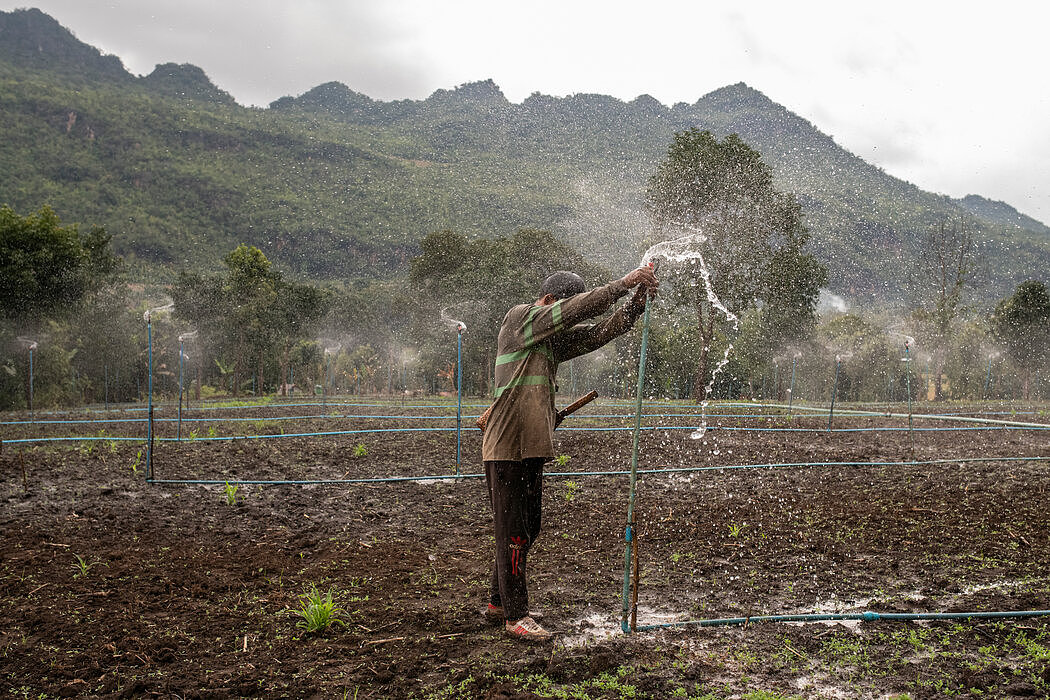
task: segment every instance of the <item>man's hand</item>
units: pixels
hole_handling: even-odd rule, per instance
[[[652,267],[646,265],[636,269],[629,273],[621,280],[627,288],[633,288],[642,285],[651,290],[651,295],[654,295],[659,284]]]

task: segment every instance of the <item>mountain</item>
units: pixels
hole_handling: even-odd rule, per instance
[[[559,98],[535,93],[519,104],[510,103],[491,79],[437,91],[424,100],[379,101],[334,82],[274,101],[267,109],[242,108],[194,65],[163,64],[143,78],[130,75],[116,57],[101,55],[37,9],[0,13],[0,114],[6,129],[0,145],[0,201],[25,214],[49,203],[65,221],[104,225],[142,276],[163,276],[180,267],[214,267],[238,242],[256,245],[281,266],[302,277],[356,279],[402,276],[423,235],[448,228],[475,237],[505,235],[525,226],[552,229],[597,262],[619,272],[636,263],[651,234],[643,206],[645,185],[677,131],[697,126],[721,137],[736,132],[772,166],[779,188],[797,194],[812,235],[811,250],[829,266],[831,291],[857,301],[899,302],[910,265],[927,232],[947,218],[965,225],[979,239],[986,269],[997,271],[980,292],[989,300],[1005,296],[1017,284],[1050,268],[1048,228],[1005,205],[974,196],[958,200],[920,190],[847,152],[809,122],[742,82],[716,90],[689,104],[663,105],[646,94],[628,102],[604,95],[580,94]]]
[[[1021,213],[1011,206],[1001,201],[990,200],[980,196],[971,194],[959,200],[955,200],[958,205],[989,224],[1007,227],[1040,235],[1050,239],[1050,227],[1036,220]]]

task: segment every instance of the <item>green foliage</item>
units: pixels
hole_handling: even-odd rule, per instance
[[[199,355],[196,363],[219,370],[221,382],[229,384],[230,391],[236,396],[253,380],[256,393],[281,383],[292,360],[293,348],[315,330],[325,310],[325,296],[322,291],[309,285],[287,282],[258,248],[242,245],[225,255],[226,277],[207,276],[196,273],[182,273],[171,290],[177,317],[198,331],[191,344]],[[269,367],[267,362],[279,357],[279,366]]]
[[[412,334],[421,348],[421,360],[434,372],[442,370],[450,372],[456,359],[455,320],[464,322],[467,328],[464,338],[464,392],[483,393],[488,386],[491,361],[489,355],[496,345],[496,336],[506,311],[514,305],[535,300],[544,279],[556,270],[574,270],[592,285],[609,281],[606,273],[586,262],[579,252],[557,239],[551,232],[534,229],[521,229],[512,236],[469,241],[463,234],[445,230],[430,234],[422,240],[422,254],[411,260],[409,278],[417,304],[404,310],[413,318]]]
[[[665,158],[650,178],[645,201],[659,236],[667,241],[691,233],[703,234],[692,243],[703,256],[709,276],[707,281],[697,264],[676,264],[660,271],[671,282],[673,302],[695,307],[701,344],[692,395],[699,400],[707,381],[709,352],[717,333],[728,321],[717,312],[707,293],[708,280],[717,298],[738,317],[761,300],[763,305],[756,320],[762,330],[754,336],[765,340],[764,354],[768,355],[781,344],[800,339],[812,324],[819,289],[827,282],[827,269],[802,250],[810,237],[803,224],[801,208],[793,195],[780,193],[774,185],[772,170],[755,150],[734,133],[720,141],[710,132],[693,128],[676,134]]]
[[[1050,356],[1050,292],[1043,282],[1031,280],[1021,284],[1012,296],[1001,301],[996,307],[993,319],[993,325],[996,335],[1004,345],[1009,356],[1024,372],[1024,391],[1027,398],[1031,392],[1031,376],[1036,369],[1042,367]]]
[[[242,498],[238,497],[239,486],[235,484],[231,484],[227,481],[224,485],[224,499],[226,504],[232,506],[237,505]]]
[[[354,448],[351,455],[355,458],[359,458],[367,456],[367,447],[363,444],[357,444]]]
[[[307,634],[324,631],[333,625],[345,625],[345,623],[339,616],[347,613],[336,605],[333,598],[333,592],[331,588],[323,594],[319,590],[316,584],[311,584],[310,589],[303,594],[299,596],[300,609],[293,611],[302,618],[297,624],[299,628],[304,629]]]

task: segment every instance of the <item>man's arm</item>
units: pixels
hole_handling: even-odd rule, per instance
[[[537,305],[532,307],[525,316],[522,330],[527,347],[544,341],[554,335],[574,326],[584,320],[601,315],[630,289],[636,287],[654,290],[658,284],[652,269],[646,266],[632,271],[623,278],[584,293],[560,300],[548,305]]]
[[[591,352],[603,346],[615,338],[631,329],[639,316],[644,312],[647,290],[644,286],[639,286],[631,300],[604,321],[593,325],[578,325],[552,338],[551,344],[556,362],[563,362]]]

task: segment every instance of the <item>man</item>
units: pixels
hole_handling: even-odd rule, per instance
[[[659,285],[650,267],[642,267],[615,281],[587,292],[580,276],[562,270],[545,279],[538,302],[514,306],[504,318],[498,336],[498,349],[495,371],[495,398],[484,430],[483,457],[494,520],[496,547],[490,597],[484,616],[496,623],[503,622],[507,633],[519,639],[546,640],[552,636],[530,616],[526,578],[527,553],[540,532],[543,464],[554,457],[553,432],[556,426],[555,380],[559,363],[593,351],[630,329]],[[629,302],[603,322],[592,325],[577,325],[582,321],[601,315],[632,288],[637,289]]]

